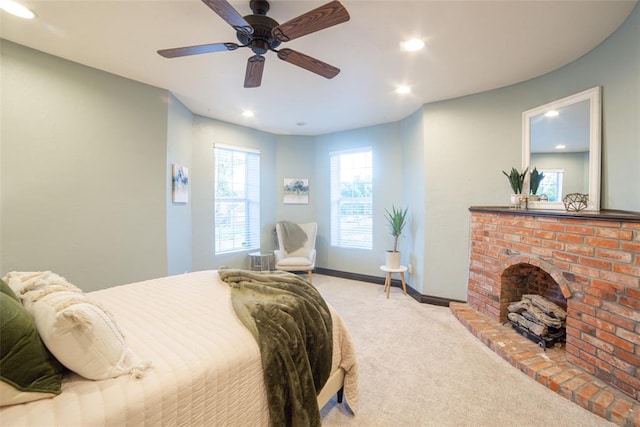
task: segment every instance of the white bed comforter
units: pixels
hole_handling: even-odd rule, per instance
[[[68,374],[63,382],[62,393],[54,398],[0,408],[0,426],[136,426],[140,425],[229,426],[257,426],[270,424],[259,350],[254,339],[237,318],[230,302],[228,285],[220,280],[216,271],[203,271],[141,282],[92,292],[89,296],[110,311],[126,338],[128,344],[142,359],[151,361],[152,366],[140,380],[127,375],[113,379],[98,381],[86,380],[74,374]],[[338,314],[331,308],[334,328],[334,352],[332,372],[341,367],[346,371],[345,396],[354,410],[358,400],[356,359],[351,338]]]

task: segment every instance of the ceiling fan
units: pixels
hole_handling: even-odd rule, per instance
[[[284,23],[280,24],[266,15],[269,9],[269,3],[265,0],[250,0],[250,8],[254,13],[243,17],[225,0],[202,0],[205,4],[236,30],[240,44],[230,42],[199,45],[158,50],[158,54],[166,58],[171,58],[225,51],[230,51],[246,47],[250,48],[254,54],[248,59],[244,84],[245,88],[259,87],[261,83],[265,61],[264,54],[270,50],[275,52],[280,59],[329,79],[333,78],[339,73],[340,69],[304,54],[287,48],[276,49],[280,44],[323,29],[348,21],[350,17],[347,11],[339,1],[333,1],[301,15]]]

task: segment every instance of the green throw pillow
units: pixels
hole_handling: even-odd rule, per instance
[[[8,284],[1,279],[0,280],[0,293],[2,293],[10,296],[17,301],[19,301],[18,297],[16,295],[12,289],[10,288]]]
[[[33,318],[20,303],[5,293],[4,286],[0,285],[4,290],[0,293],[0,379],[3,392],[0,401],[0,406],[13,404],[53,396],[61,392],[63,366],[52,356],[43,343],[35,326]],[[4,392],[12,389],[14,393]]]

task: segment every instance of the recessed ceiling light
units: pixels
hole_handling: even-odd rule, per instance
[[[242,112],[242,116],[247,117],[254,117],[254,115],[253,111],[249,110],[245,110]]]
[[[402,86],[398,86],[396,89],[396,93],[399,94],[407,94],[411,92],[411,88],[409,86],[403,85]]]
[[[555,110],[551,110],[545,113],[546,118],[547,117],[555,117],[559,115],[559,112]]]
[[[410,40],[405,41],[400,45],[402,45],[402,49],[406,51],[416,51],[420,50],[425,46],[424,42],[420,39],[412,39]]]
[[[26,19],[32,19],[35,17],[35,13],[26,7],[18,3],[11,0],[0,0],[0,9],[1,9],[15,16]]]
[[[567,146],[563,144],[559,144],[554,147],[556,149],[565,149],[566,147]]]

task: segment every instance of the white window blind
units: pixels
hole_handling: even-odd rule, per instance
[[[373,233],[373,212],[372,208],[373,180],[372,154],[371,147],[357,150],[330,153],[331,207],[331,244],[335,246],[349,248],[372,249]]]
[[[258,249],[260,245],[260,151],[238,147],[215,144],[215,196],[215,254],[242,250]]]

